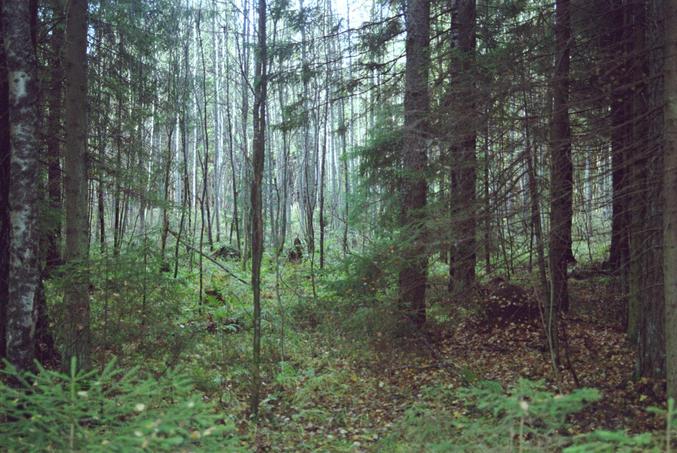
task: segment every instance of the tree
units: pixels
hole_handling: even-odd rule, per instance
[[[546,306],[546,331],[551,350],[556,358],[558,354],[557,338],[558,334],[557,321],[559,311],[568,309],[567,265],[569,261],[572,213],[573,168],[571,154],[571,137],[569,117],[569,66],[571,33],[570,29],[569,0],[556,0],[555,37],[555,64],[552,84],[553,98],[553,108],[551,130],[551,185],[549,259],[551,281],[550,290],[550,299]]]
[[[451,60],[451,84],[458,86],[450,91],[449,103],[455,106],[452,120],[454,124],[451,151],[451,197],[452,229],[450,264],[450,275],[449,288],[460,294],[464,293],[475,284],[476,251],[476,155],[476,140],[477,114],[474,69],[476,38],[475,28],[476,10],[476,0],[457,0],[456,11],[451,12],[458,17],[452,17],[452,36],[458,57]]]
[[[399,273],[399,289],[401,309],[411,323],[418,328],[425,323],[426,317],[425,299],[427,275],[427,261],[425,242],[425,211],[427,196],[427,183],[425,174],[427,162],[426,140],[429,108],[428,77],[430,61],[430,0],[409,0],[406,9],[406,52],[403,149],[402,204],[400,219],[404,241],[402,256],[403,266]]]
[[[9,202],[11,145],[10,136],[9,105],[9,82],[7,72],[6,56],[4,42],[3,19],[0,17],[0,358],[6,358],[6,344],[7,306],[9,286],[10,217]],[[0,14],[2,11],[2,5],[0,1]]]
[[[9,119],[11,146],[11,171],[9,187],[10,220],[9,269],[6,336],[7,358],[20,370],[32,369],[34,353],[34,302],[40,279],[36,246],[38,242],[37,222],[39,195],[38,97],[37,62],[31,38],[31,11],[28,2],[13,2],[5,1],[2,5],[3,32],[9,92]]]
[[[664,79],[665,83],[664,142],[665,161],[663,166],[664,188],[664,238],[663,259],[664,281],[665,322],[666,330],[666,362],[668,395],[673,398],[677,398],[677,220],[677,1],[670,0],[665,3],[664,15],[665,19],[665,56]]]
[[[611,135],[612,157],[612,226],[609,263],[611,269],[616,272],[622,271],[627,273],[629,247],[628,240],[628,195],[630,171],[625,162],[627,156],[631,155],[629,149],[632,145],[632,134],[627,122],[632,121],[632,99],[630,86],[631,82],[629,67],[629,60],[632,48],[631,31],[629,27],[625,25],[629,16],[627,7],[623,6],[623,0],[612,0],[609,4],[610,13],[609,30],[605,35],[608,63],[614,69],[609,84],[611,88]]]
[[[664,132],[665,128],[663,82],[665,56],[663,46],[665,37],[660,26],[664,17],[664,2],[643,0],[631,4],[633,54],[633,96],[632,131],[633,137],[632,160],[629,164],[630,174],[630,217],[628,229],[630,257],[628,280],[629,318],[635,317],[636,332],[630,331],[630,337],[638,346],[638,372],[642,377],[665,378],[666,327],[665,320],[663,256],[663,225],[664,207],[661,200],[664,194],[663,183]]]
[[[61,125],[62,113],[62,88],[63,82],[61,49],[63,45],[64,31],[63,17],[64,7],[61,0],[51,0],[51,7],[55,22],[50,42],[51,51],[48,102],[47,134],[46,138],[48,167],[48,181],[47,185],[50,210],[51,227],[48,233],[48,248],[46,256],[47,272],[61,261],[61,235],[62,201],[61,186],[62,180],[60,159],[61,155],[61,149],[62,129]]]
[[[251,411],[256,418],[260,399],[260,393],[261,379],[260,375],[261,323],[261,265],[263,253],[264,228],[262,214],[262,188],[265,157],[266,111],[267,85],[267,47],[266,24],[266,0],[258,0],[258,38],[255,69],[255,80],[254,84],[255,92],[253,115],[254,134],[253,139],[253,177],[251,185],[252,229],[252,280],[254,316],[253,371]]]
[[[71,357],[75,357],[79,368],[88,368],[90,363],[90,320],[89,293],[86,263],[88,256],[89,233],[88,229],[87,158],[87,54],[88,0],[71,0],[67,11],[63,66],[65,79],[64,112],[65,141],[64,148],[65,241],[64,263],[78,269],[66,282],[64,290],[64,310],[66,317],[64,352],[64,364],[68,364]]]

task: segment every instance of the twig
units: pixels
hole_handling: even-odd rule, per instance
[[[171,230],[167,231],[173,236],[182,244],[188,248],[199,254],[210,261],[221,269],[233,278],[246,285],[249,286],[250,284],[235,274],[230,270],[216,260],[210,256],[201,251],[179,238],[177,234]]]
[[[564,319],[561,319],[560,326],[562,333],[562,337],[565,350],[565,359],[567,366],[571,372],[574,382],[577,388],[580,388],[580,382],[571,361],[570,356],[571,355],[566,328],[564,321]]]
[[[438,362],[428,365],[404,365],[388,369],[391,372],[398,371],[406,369],[413,369],[419,371],[423,371],[431,369],[439,369],[452,368],[458,370],[459,366],[454,363],[450,362]]]

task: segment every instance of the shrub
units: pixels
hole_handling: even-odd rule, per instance
[[[92,344],[98,345],[93,352],[95,360],[106,364],[113,355],[124,365],[142,355],[146,366],[165,363],[174,364],[182,352],[192,343],[193,331],[185,327],[190,311],[197,303],[197,294],[184,279],[173,279],[173,274],[161,271],[162,260],[158,254],[151,250],[130,248],[118,256],[95,257],[87,262],[62,267],[58,275],[51,279],[47,292],[51,318],[55,327],[57,343],[63,343],[63,333],[59,327],[65,325],[63,318],[65,311],[62,305],[62,286],[65,281],[83,273],[89,274],[91,305],[91,324]]]
[[[449,451],[453,446],[453,451],[542,451],[559,450],[566,439],[559,435],[558,430],[564,426],[568,415],[580,411],[587,403],[600,399],[599,391],[592,389],[579,389],[567,395],[554,395],[546,390],[543,383],[522,380],[506,392],[498,382],[485,381],[471,387],[456,389],[438,386],[425,389],[422,394],[424,400],[407,409],[396,435],[384,439],[379,445],[379,451]]]
[[[664,417],[666,425],[664,436],[650,432],[635,434],[630,434],[625,431],[615,431],[599,430],[579,436],[575,440],[574,445],[564,449],[564,453],[583,453],[591,452],[595,453],[618,452],[634,452],[638,451],[651,452],[671,451],[677,423],[677,413],[673,399],[669,399],[665,409],[652,407],[648,411]]]
[[[0,414],[3,419],[0,425],[0,445],[4,451],[68,451],[77,452],[192,451],[197,449],[237,451],[239,445],[231,418],[217,413],[213,406],[205,402],[193,392],[190,382],[183,376],[170,373],[159,379],[142,376],[137,369],[122,371],[112,361],[101,371],[77,372],[74,360],[68,374],[40,368],[37,374],[21,374],[8,364],[2,372],[12,386],[0,381]]]

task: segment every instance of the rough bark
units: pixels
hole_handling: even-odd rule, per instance
[[[9,118],[11,146],[9,199],[10,209],[10,233],[6,344],[8,360],[18,368],[23,370],[32,368],[34,355],[34,303],[39,284],[39,266],[36,248],[38,243],[37,216],[39,197],[39,179],[38,98],[37,62],[31,36],[31,12],[29,3],[4,1],[2,6],[3,18],[4,43],[9,91]]]
[[[626,326],[629,338],[633,341],[638,341],[641,321],[641,309],[642,301],[640,286],[641,263],[645,250],[642,244],[645,227],[643,217],[645,212],[643,181],[646,175],[647,139],[646,102],[643,98],[646,94],[646,69],[647,54],[644,42],[645,26],[637,13],[645,8],[645,1],[627,2],[615,0],[612,4],[610,43],[611,63],[613,68],[611,114],[612,174],[612,231],[609,268],[619,273],[621,287],[627,298],[628,308],[626,319]]]
[[[450,152],[452,159],[451,164],[452,234],[451,243],[449,288],[460,294],[467,292],[475,283],[476,253],[476,135],[477,121],[474,67],[476,38],[475,28],[476,10],[476,0],[458,0],[452,13],[457,15],[457,19],[452,18],[452,35],[457,52],[457,61],[452,62],[451,79],[457,85],[449,99],[453,112],[454,133]]]
[[[64,104],[64,122],[65,132],[64,161],[65,235],[64,264],[77,267],[79,272],[72,272],[71,277],[67,279],[64,291],[64,312],[66,316],[64,354],[64,364],[68,366],[70,359],[75,356],[79,368],[87,369],[90,363],[90,313],[86,261],[88,256],[87,181],[87,110],[86,106],[87,94],[87,0],[71,0],[67,11],[66,36],[64,47],[64,77],[65,81]]]
[[[612,231],[609,262],[610,269],[616,272],[627,269],[629,249],[627,225],[628,221],[628,199],[629,171],[626,167],[626,157],[629,153],[628,148],[632,146],[632,138],[628,124],[631,119],[631,99],[629,85],[629,54],[631,50],[629,43],[629,28],[626,23],[628,17],[627,10],[623,6],[623,0],[611,0],[610,5],[610,28],[607,39],[608,53],[608,64],[613,68],[611,81],[611,141],[612,163]]]
[[[9,111],[9,89],[4,41],[4,35],[1,28],[4,21],[0,21],[0,358],[6,358],[6,321],[9,284],[10,217],[9,200],[10,176],[10,159],[11,153]],[[0,11],[2,11],[2,2],[0,2]]]
[[[406,317],[414,326],[419,327],[425,323],[426,317],[425,299],[427,276],[427,259],[424,241],[425,233],[425,210],[427,198],[427,185],[425,173],[427,162],[426,142],[427,120],[429,109],[428,77],[430,60],[429,52],[430,30],[430,0],[410,0],[407,5],[406,16],[406,53],[404,117],[402,199],[401,224],[405,239],[402,252],[403,266],[399,273],[399,292],[401,308]]]
[[[668,0],[665,4],[665,48],[664,87],[665,104],[664,121],[664,154],[665,158],[663,167],[664,199],[664,240],[663,259],[664,281],[665,325],[672,327],[666,329],[666,368],[668,397],[677,398],[677,0]]]
[[[666,2],[661,0],[635,2],[633,10],[635,53],[635,84],[633,133],[636,149],[634,153],[633,171],[636,175],[633,184],[634,198],[632,202],[633,218],[631,222],[630,253],[631,258],[630,275],[630,294],[637,295],[639,319],[638,335],[639,357],[638,371],[641,376],[665,378],[665,346],[667,326],[665,321],[663,256],[661,252],[663,248],[663,180],[664,170],[663,161],[664,101],[663,88],[664,62],[663,39],[663,8]]]
[[[253,114],[253,153],[252,157],[253,175],[251,187],[252,227],[252,281],[254,314],[253,321],[254,326],[253,345],[253,370],[251,410],[253,415],[257,417],[260,398],[260,388],[261,384],[260,369],[261,327],[261,267],[263,252],[264,229],[262,215],[262,188],[265,154],[266,108],[267,86],[267,47],[266,24],[266,0],[258,0],[258,38],[255,69],[255,94]]]
[[[34,300],[34,343],[35,359],[44,366],[54,367],[59,364],[60,358],[51,332],[43,281],[48,277],[53,267],[60,263],[60,219],[58,218],[46,228],[39,228],[40,240],[39,245],[36,251],[38,262],[38,270],[40,274]],[[61,214],[60,170],[58,153],[50,154],[49,143],[52,138],[48,136],[48,186],[46,190],[40,179],[39,194],[40,201],[44,200],[46,191],[50,210],[47,216],[40,212],[41,218],[53,219]],[[48,96],[49,114],[54,113],[57,119],[56,124],[60,126],[60,103],[61,77],[60,70],[56,70],[56,74],[50,74],[50,92]],[[63,9],[57,1],[52,4],[54,17],[60,22],[54,28],[50,45],[52,49],[52,61],[59,59],[60,49],[63,38],[63,25],[60,21]],[[38,13],[38,4],[37,0],[31,0],[31,34],[33,46],[37,56],[38,49],[37,42],[39,30]],[[55,93],[52,88],[58,89],[58,108],[54,98]],[[57,192],[51,185],[59,185]],[[42,123],[42,118],[38,117],[38,122]],[[60,135],[60,129],[54,132]],[[51,116],[47,122],[53,121]],[[43,113],[39,110],[39,116]]]
[[[61,125],[62,111],[62,93],[63,77],[61,61],[61,53],[64,35],[63,15],[64,11],[62,0],[52,0],[51,5],[56,22],[53,29],[50,44],[51,49],[50,64],[50,75],[48,99],[47,133],[46,138],[48,170],[48,195],[50,211],[50,227],[48,233],[48,244],[46,256],[46,269],[48,273],[55,266],[59,265],[61,261],[61,218],[62,214],[61,171],[61,147],[62,129]]]
[[[556,5],[555,32],[555,64],[552,84],[553,98],[553,107],[551,129],[551,183],[549,261],[551,278],[550,299],[545,311],[546,332],[550,347],[555,359],[558,355],[557,336],[558,338],[557,322],[559,311],[568,309],[567,265],[570,246],[572,211],[572,180],[571,141],[568,106],[570,41],[571,35],[570,29],[569,0],[557,0]]]

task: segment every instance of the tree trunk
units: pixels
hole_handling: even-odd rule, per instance
[[[632,126],[634,147],[632,168],[633,174],[633,195],[631,205],[632,213],[630,225],[630,295],[636,295],[636,309],[638,315],[638,371],[641,376],[665,378],[666,327],[665,320],[663,257],[659,251],[663,249],[663,221],[664,211],[662,186],[664,173],[663,162],[664,103],[663,82],[665,58],[673,56],[664,53],[663,42],[664,34],[661,28],[664,16],[662,7],[667,3],[661,0],[652,0],[632,3],[633,55],[633,103],[634,117]]]
[[[570,246],[572,211],[572,178],[573,168],[571,158],[571,140],[568,105],[570,40],[571,36],[570,29],[569,0],[557,0],[556,5],[555,32],[555,64],[552,84],[553,94],[553,108],[551,130],[551,183],[549,261],[551,277],[550,298],[545,310],[546,334],[551,351],[557,362],[558,352],[558,332],[557,328],[559,312],[568,309],[567,269]]]
[[[406,26],[407,30],[406,47],[403,155],[404,175],[402,179],[402,204],[401,217],[402,233],[405,239],[402,252],[403,266],[399,273],[399,292],[401,309],[407,320],[416,327],[420,327],[425,323],[426,317],[425,297],[427,278],[427,260],[425,244],[425,210],[427,198],[427,185],[425,173],[427,162],[426,142],[427,134],[427,117],[429,110],[428,78],[430,59],[429,51],[430,31],[430,0],[409,0],[406,12]]]
[[[541,288],[541,299],[544,305],[548,303],[549,293],[549,288],[545,260],[545,248],[543,236],[543,230],[541,222],[540,199],[539,190],[534,161],[535,159],[531,136],[530,112],[527,93],[526,89],[527,85],[527,78],[523,72],[522,77],[523,90],[522,95],[524,114],[524,137],[525,145],[524,159],[526,163],[528,182],[528,187],[531,216],[531,227],[536,240],[536,245],[539,276],[539,281]]]
[[[458,87],[449,99],[453,109],[454,133],[452,140],[451,153],[452,163],[451,168],[452,230],[450,261],[450,275],[449,288],[462,295],[475,285],[476,251],[476,131],[477,123],[474,66],[476,39],[475,27],[476,11],[476,0],[458,0],[455,5],[457,20],[452,19],[452,27],[457,29],[457,36],[452,36],[459,51],[459,61],[452,63],[451,80],[457,80]]]
[[[52,7],[56,22],[53,29],[50,45],[52,54],[50,60],[50,82],[48,98],[48,105],[47,132],[46,136],[48,168],[48,196],[49,200],[51,225],[48,234],[48,247],[46,257],[46,273],[61,262],[61,218],[62,214],[61,185],[61,168],[60,163],[62,130],[61,125],[62,109],[61,111],[63,77],[61,61],[61,55],[64,33],[63,15],[64,11],[62,0],[52,0]]]
[[[122,154],[123,152],[122,147],[123,103],[122,94],[118,92],[116,102],[116,127],[115,146],[116,150],[115,165],[114,211],[113,242],[113,256],[117,257],[120,253],[123,236],[123,220],[122,179]],[[124,39],[122,34],[119,39],[118,48],[119,55],[124,55]],[[120,67],[117,76],[120,83],[122,83],[123,73]]]
[[[231,107],[230,90],[226,88],[226,110],[228,141],[228,148],[229,160],[231,171],[231,185],[232,193],[233,211],[231,223],[230,236],[232,241],[232,232],[235,231],[237,248],[241,252],[240,223],[238,209],[237,171],[234,155],[234,145],[232,112]],[[225,54],[225,64],[226,78],[228,78],[231,71],[230,66],[230,53],[226,47]],[[225,41],[228,42],[229,32],[229,23],[227,21],[225,33]]]
[[[161,268],[165,271],[169,271],[169,266],[165,259],[165,253],[168,235],[169,233],[169,212],[171,200],[170,197],[171,178],[172,158],[173,154],[172,149],[172,140],[174,132],[174,125],[169,126],[167,148],[167,152],[165,157],[164,180],[163,195],[164,193],[164,200],[162,212],[162,228],[160,250],[161,260]]]
[[[328,120],[328,116],[330,105],[330,88],[329,71],[327,68],[327,77],[325,81],[326,87],[326,99],[325,101],[322,145],[320,161],[319,202],[320,251],[320,269],[324,269],[325,259],[325,230],[326,226],[325,211],[325,198],[326,168],[327,144],[328,138],[327,134]]]
[[[252,226],[252,281],[254,314],[253,359],[253,382],[251,406],[252,415],[257,418],[260,399],[261,378],[260,373],[261,326],[261,265],[263,254],[264,229],[262,215],[262,186],[265,156],[266,107],[267,85],[266,0],[258,0],[258,39],[255,70],[255,93],[253,117],[254,134],[253,139],[253,177],[251,187]]]
[[[103,172],[100,171],[99,173],[97,189],[97,216],[98,220],[99,240],[100,252],[103,256],[106,251],[105,219],[104,187],[103,178]],[[104,154],[103,148],[100,152],[99,156],[102,157]]]
[[[341,140],[341,155],[344,193],[343,214],[343,223],[342,246],[343,255],[346,256],[349,250],[348,238],[350,211],[350,186],[349,163],[349,157],[347,147],[347,124],[345,116],[345,102],[342,97],[340,110],[341,112],[341,124],[340,128]]]
[[[484,120],[484,152],[483,181],[484,211],[483,215],[484,225],[484,248],[485,274],[491,274],[493,270],[491,261],[492,243],[491,214],[490,181],[490,166],[491,160],[490,145],[489,110],[487,106],[485,113],[486,117]]]
[[[665,4],[665,41],[664,94],[665,98],[664,127],[664,154],[665,158],[663,167],[664,189],[664,247],[663,265],[664,277],[665,325],[670,327],[666,329],[666,363],[668,396],[677,399],[677,0],[667,0]]]
[[[85,262],[88,256],[87,189],[87,111],[86,107],[87,97],[87,0],[71,0],[67,13],[66,36],[64,47],[64,74],[66,82],[64,100],[65,119],[64,184],[66,219],[66,244],[63,261],[69,266],[79,266],[78,272],[74,272],[66,283],[64,291],[64,310],[66,316],[64,354],[65,366],[72,357],[76,357],[78,368],[87,369],[90,364],[90,337],[88,280]]]
[[[244,88],[241,92],[241,153],[240,176],[243,186],[251,183],[250,178],[249,160],[248,119],[250,114],[249,107],[249,94],[250,90]],[[245,18],[249,18],[249,4],[251,0],[243,0],[243,8],[242,33],[242,40],[239,64],[241,69],[241,80],[242,86],[247,86],[249,78],[250,62],[250,29],[250,21]],[[244,244],[240,247],[243,267],[249,258],[251,252],[250,248],[251,218],[251,206],[247,204],[246,190],[243,192],[241,206],[242,228],[237,230],[240,232],[240,237],[244,239]]]
[[[9,272],[8,287],[6,337],[7,357],[12,364],[22,371],[33,368],[34,348],[34,303],[38,289],[40,276],[36,247],[38,243],[37,214],[39,199],[39,166],[37,61],[31,37],[31,13],[29,2],[19,2],[3,1],[2,14],[9,97],[10,154],[11,171],[9,184],[10,218]]]
[[[7,71],[7,64],[4,41],[4,12],[2,12],[2,2],[0,2],[0,11],[3,15],[0,24],[0,358],[6,358],[6,344],[7,306],[9,286],[10,234],[10,209],[9,204],[11,147],[10,136],[9,103],[9,83]]]
[[[213,189],[214,203],[214,213],[213,220],[216,230],[216,243],[220,242],[221,231],[220,228],[221,194],[221,162],[223,142],[221,127],[220,96],[220,79],[221,75],[220,70],[220,43],[221,35],[218,31],[217,14],[217,6],[216,1],[212,1],[213,14],[212,21],[213,41],[214,45],[213,49],[214,89],[214,95],[213,112],[215,143],[214,162],[214,185]]]
[[[190,204],[189,200],[190,192],[190,186],[188,168],[188,147],[187,138],[186,109],[184,105],[180,112],[179,127],[181,135],[181,151],[183,159],[183,177],[182,175],[183,184],[181,210],[178,233],[176,240],[174,254],[174,278],[178,277],[179,257],[179,249],[180,241],[184,231],[186,213],[190,214]],[[185,61],[185,67],[186,71],[185,80],[187,80],[187,57]],[[187,50],[184,54],[187,56]],[[188,86],[186,82],[184,86]]]
[[[203,163],[202,167],[203,175],[203,182],[201,202],[201,214],[202,218],[200,246],[201,251],[203,243],[202,237],[205,227],[205,214],[206,216],[206,225],[208,241],[210,249],[213,249],[213,243],[211,213],[209,203],[209,194],[208,190],[209,180],[209,145],[208,122],[208,109],[206,63],[201,27],[201,16],[202,10],[199,8],[196,27],[200,53],[202,64],[202,92],[203,96],[202,117],[202,121],[204,144]]]
[[[628,228],[628,212],[630,181],[629,159],[632,155],[633,139],[631,132],[632,112],[632,98],[630,64],[630,55],[633,51],[632,47],[628,9],[623,0],[611,0],[610,27],[605,43],[608,47],[608,65],[613,68],[611,80],[611,127],[612,195],[612,230],[609,261],[610,270],[627,273],[629,257]]]

